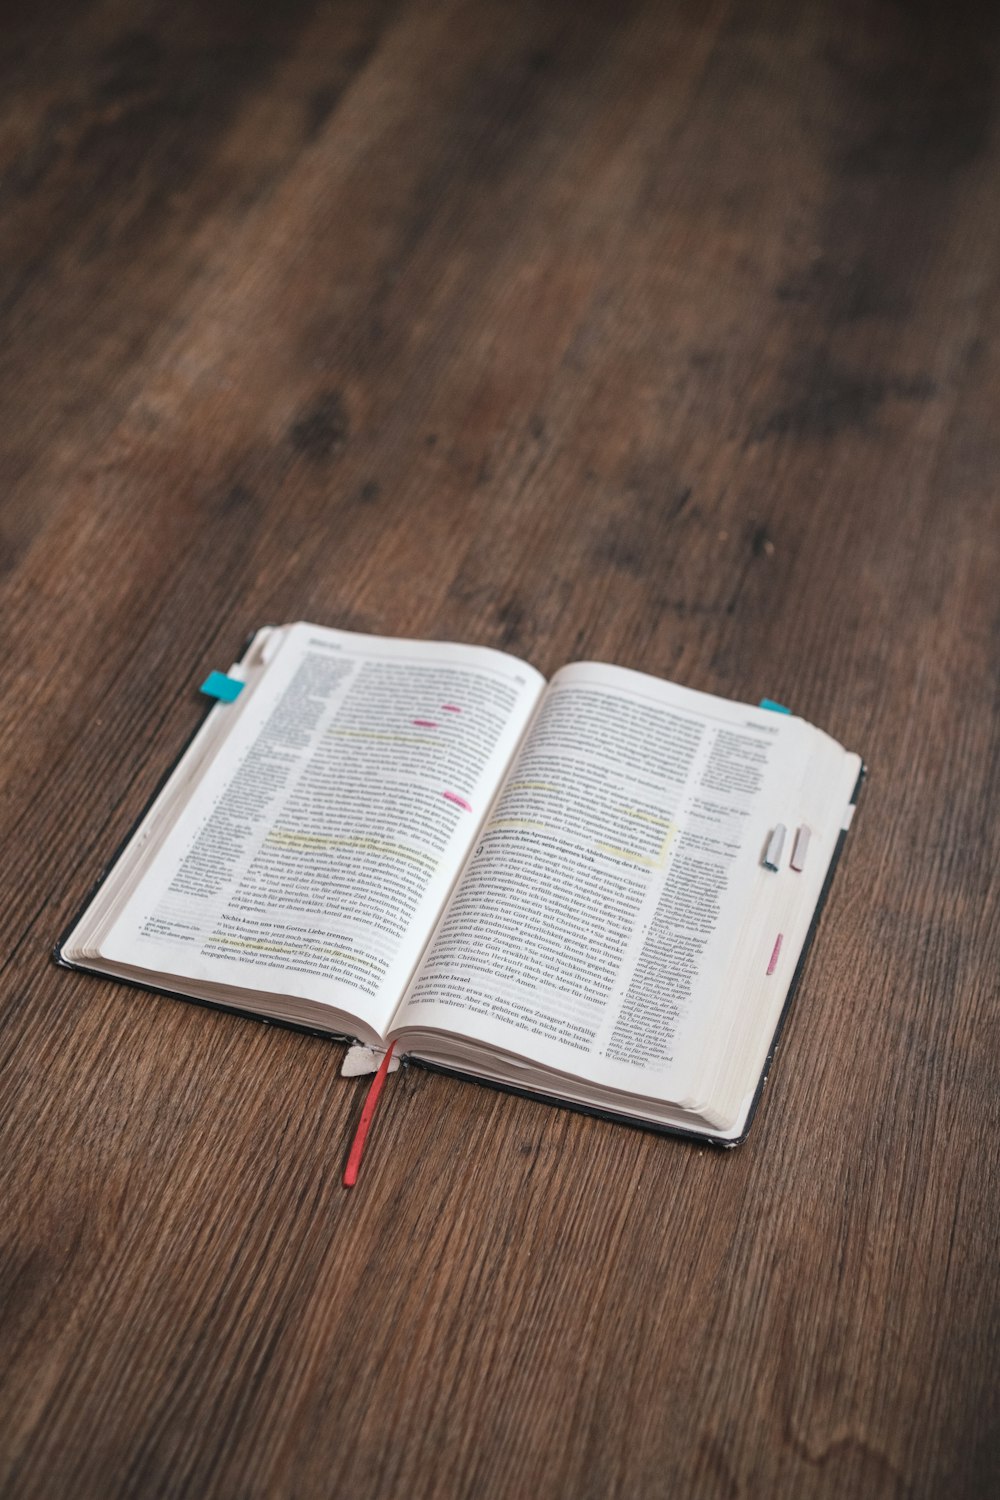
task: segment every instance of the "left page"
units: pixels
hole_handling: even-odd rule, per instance
[[[488,648],[372,637],[298,624],[287,628],[265,673],[233,703],[211,712],[236,715],[231,731],[100,948],[102,959],[123,967],[209,986],[300,998],[333,1007],[364,1024],[358,1030],[383,1035],[544,688],[544,678],[526,663]]]

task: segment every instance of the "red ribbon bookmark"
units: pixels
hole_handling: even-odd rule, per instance
[[[358,1126],[351,1148],[343,1178],[343,1186],[352,1187],[356,1182],[368,1133],[388,1071],[395,1043],[393,1042],[386,1051],[368,1090]]]

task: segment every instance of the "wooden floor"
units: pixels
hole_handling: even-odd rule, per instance
[[[491,1497],[994,1496],[1000,1486],[997,1163],[1000,1115],[997,696],[1000,625],[1000,9],[991,4],[576,0],[239,4],[234,0],[45,0],[10,10],[0,34],[0,473],[2,480],[0,791],[4,957],[0,1042],[0,1490],[7,1497]],[[545,672],[579,656],[613,660],[723,695],[778,698],[867,757],[872,774],[752,1137],[737,1153],[702,1149],[410,1070],[390,1084],[357,1191],[338,1181],[364,1086],[339,1079],[339,1047],[55,969],[50,946],[203,711],[193,687],[258,624],[300,618],[366,631],[478,641],[524,654]]]

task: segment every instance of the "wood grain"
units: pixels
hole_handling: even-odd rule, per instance
[[[230,0],[44,2],[9,14],[0,33],[0,450],[3,476],[0,821],[3,836],[0,1487],[6,1496],[545,1496],[993,1496],[1000,1480],[998,1244],[998,514],[1000,343],[998,10],[985,5],[515,1],[242,5]],[[718,1154],[413,1071],[390,1082],[358,1190],[345,1195],[338,1176],[361,1099],[330,1044],[53,969],[49,947],[201,712],[192,686],[259,623],[294,619],[505,646],[548,670],[580,655],[615,661],[725,695],[779,698],[867,755],[872,775],[753,1135],[740,1151]]]

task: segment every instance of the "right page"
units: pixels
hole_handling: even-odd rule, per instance
[[[840,747],[799,719],[728,702],[620,668],[586,663],[566,667],[553,678],[393,1026],[393,1033],[438,1031],[611,1090],[674,1102],[682,1108],[707,1110],[706,1081],[719,1079],[719,1052],[742,1035],[738,974],[741,948],[754,966],[769,929],[753,932],[771,895],[778,900],[783,878],[762,869],[762,852],[775,823],[792,821],[820,741],[833,748],[838,768],[847,757]],[[849,797],[839,787],[830,791],[831,805]]]

